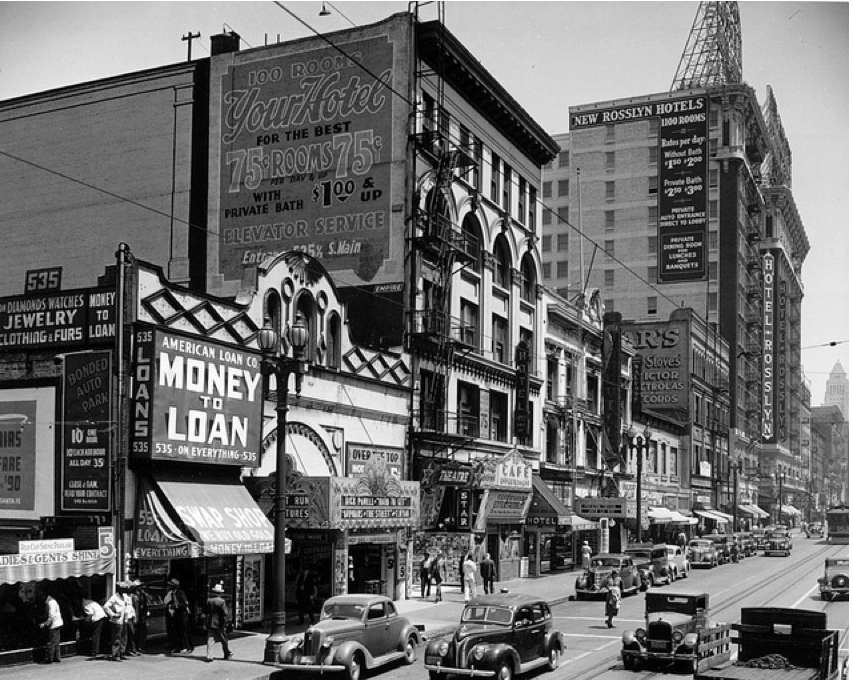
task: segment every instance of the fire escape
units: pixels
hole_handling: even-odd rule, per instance
[[[431,176],[432,184],[424,196],[416,196],[408,256],[416,273],[420,273],[420,279],[414,282],[409,324],[409,348],[418,359],[421,367],[419,401],[414,411],[411,436],[414,449],[424,455],[451,454],[479,436],[479,415],[461,413],[447,404],[451,370],[458,353],[478,349],[479,329],[468,320],[452,316],[453,277],[460,269],[480,261],[479,240],[453,223],[448,207],[456,172],[475,164],[469,152],[450,138],[450,121],[445,106],[444,50],[439,46],[430,65],[420,61],[421,69],[416,73],[417,91],[421,93],[432,92],[435,96],[425,94],[415,114],[416,128],[414,138],[416,177]],[[440,19],[443,23],[443,3],[439,3]]]

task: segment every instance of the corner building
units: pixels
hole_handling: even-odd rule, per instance
[[[738,463],[755,478],[767,481],[779,470],[795,470],[805,444],[800,437],[800,324],[803,290],[801,268],[810,246],[792,192],[790,150],[771,88],[762,104],[748,84],[740,83],[693,88],[569,107],[570,132],[554,136],[562,148],[555,162],[544,169],[542,195],[552,214],[546,213],[542,248],[545,282],[572,295],[588,274],[590,287],[598,288],[605,307],[637,322],[665,321],[677,307],[688,307],[715,328],[728,345],[728,382],[712,388],[727,390],[731,408],[726,430],[729,455],[717,468],[711,486],[726,483]],[[690,414],[696,420],[715,410],[713,392]],[[785,478],[789,493],[797,492],[798,479],[790,472]],[[626,267],[655,287],[643,287]],[[592,247],[581,235],[598,245]]]

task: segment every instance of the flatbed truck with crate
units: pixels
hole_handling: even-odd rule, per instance
[[[839,631],[827,629],[827,615],[823,612],[798,609],[767,607],[751,607],[741,609],[741,622],[713,627],[702,632],[699,643],[698,660],[694,674],[694,680],[803,680],[846,680],[847,658],[839,665]],[[732,652],[736,647],[737,655],[733,658]]]

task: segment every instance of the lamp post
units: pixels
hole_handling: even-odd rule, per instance
[[[637,543],[641,542],[642,518],[642,484],[643,464],[644,458],[648,451],[648,444],[651,433],[650,428],[646,425],[642,434],[644,440],[642,450],[639,441],[636,442],[637,454],[637,473],[636,496],[636,531]]]
[[[275,608],[272,617],[271,635],[265,641],[264,662],[277,662],[279,649],[286,639],[285,628],[286,615],[285,560],[286,528],[285,524],[286,478],[289,466],[286,451],[286,434],[290,375],[295,374],[295,392],[300,394],[302,376],[307,372],[308,364],[305,353],[309,335],[304,316],[297,311],[293,325],[288,329],[288,339],[293,352],[293,357],[280,355],[281,344],[278,332],[272,328],[269,317],[265,319],[264,327],[258,332],[258,344],[262,354],[262,368],[264,375],[275,375],[277,400],[276,407],[276,430],[277,436],[275,486],[274,576],[273,580]]]
[[[781,526],[783,523],[782,517],[783,517],[782,509],[783,501],[783,485],[785,476],[784,472],[779,471],[778,475],[779,481],[779,505],[778,522]]]

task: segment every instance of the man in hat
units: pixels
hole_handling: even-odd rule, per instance
[[[116,584],[116,591],[105,603],[103,608],[110,621],[110,634],[111,652],[110,661],[120,661],[126,657],[126,638],[127,604],[124,595],[128,585],[125,581],[121,581]]]
[[[173,632],[169,637],[169,645],[172,653],[178,653],[183,651],[194,652],[194,646],[190,630],[189,605],[186,593],[181,589],[179,579],[171,578],[167,583],[168,591],[164,599],[167,615],[167,628]]]
[[[213,648],[216,641],[221,642],[224,658],[229,660],[233,655],[228,646],[228,631],[231,621],[230,608],[223,597],[224,591],[223,583],[215,583],[211,590],[210,596],[207,600],[205,605],[207,636],[207,662],[213,662]]]
[[[147,639],[147,621],[149,614],[149,595],[144,585],[139,579],[135,579],[132,583],[132,594],[136,611],[136,649],[141,655],[145,650]]]

